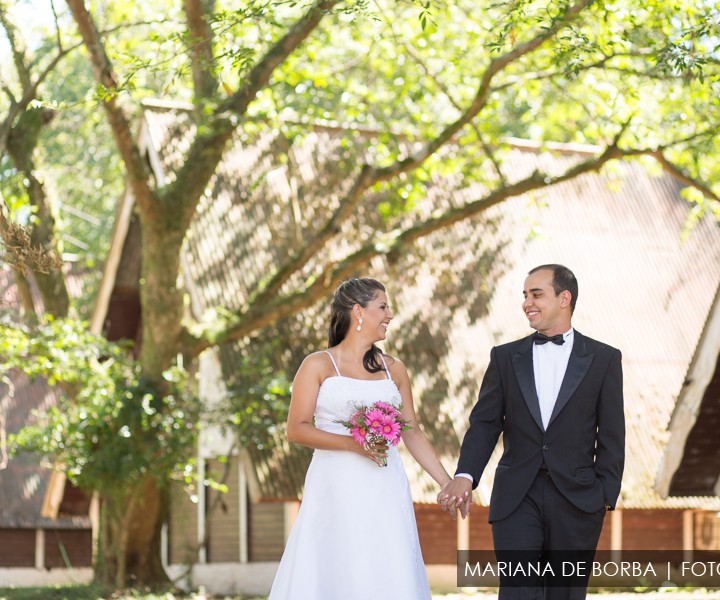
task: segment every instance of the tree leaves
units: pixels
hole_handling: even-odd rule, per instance
[[[47,319],[32,328],[4,319],[0,324],[0,372],[18,370],[31,378],[43,378],[60,392],[59,401],[44,412],[34,414],[35,423],[25,428],[10,440],[14,450],[39,453],[64,466],[69,477],[79,487],[122,498],[138,479],[150,475],[160,481],[166,481],[185,470],[189,448],[193,447],[197,438],[199,403],[192,392],[187,373],[176,366],[165,373],[166,386],[162,388],[142,378],[137,365],[130,359],[126,348],[89,333],[85,324],[71,319]]]

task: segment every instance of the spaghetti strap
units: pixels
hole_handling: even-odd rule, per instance
[[[337,365],[334,359],[331,354],[328,350],[323,351],[329,356],[331,360],[336,372],[338,376],[341,376]]]
[[[388,379],[392,381],[392,377],[391,376],[382,352],[380,354],[381,359],[385,369]]]

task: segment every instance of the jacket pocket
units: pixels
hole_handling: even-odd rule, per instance
[[[579,468],[575,471],[575,476],[576,480],[580,483],[591,483],[596,480],[597,477],[593,467],[585,467]]]

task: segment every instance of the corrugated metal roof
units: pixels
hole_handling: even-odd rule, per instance
[[[574,325],[584,333],[622,349],[624,360],[627,425],[627,461],[622,498],[623,507],[720,508],[719,499],[695,498],[661,499],[653,490],[669,418],[720,279],[720,230],[708,219],[698,224],[684,243],[680,236],[689,205],[679,196],[681,185],[667,174],[654,174],[640,162],[613,162],[599,174],[589,174],[551,188],[507,200],[476,217],[420,240],[408,256],[375,259],[367,273],[386,282],[396,313],[385,348],[401,357],[411,372],[419,418],[449,470],[453,469],[462,435],[493,345],[516,339],[530,333],[520,307],[526,271],[539,264],[561,261],[575,271],[581,287]],[[187,241],[187,274],[198,292],[194,311],[198,315],[217,305],[238,309],[277,262],[320,226],[323,213],[334,207],[348,184],[347,169],[365,150],[368,136],[342,130],[307,130],[290,141],[278,131],[264,131],[235,140],[200,206]],[[497,151],[511,182],[540,169],[555,174],[587,157],[587,148],[541,149],[530,143],[509,144]],[[262,496],[284,498],[298,494],[306,462],[290,458],[297,451],[281,443],[272,454],[253,453]],[[328,303],[324,303],[276,326],[293,351],[285,365],[291,372],[299,362],[298,354],[323,347]],[[482,184],[467,185],[445,178],[428,182],[426,196],[403,221],[411,223],[432,212],[485,195]],[[367,238],[374,226],[383,226],[377,207],[385,195],[372,193],[319,259],[342,256]],[[151,139],[164,140],[156,151],[171,157],[185,144],[187,130],[169,134],[167,111],[160,117],[148,106],[144,114]],[[415,501],[434,501],[436,487],[411,459],[406,461]],[[488,503],[493,468],[488,468],[478,491],[482,502]],[[304,277],[314,272],[319,260],[304,269]],[[279,465],[301,471],[289,477]],[[297,278],[286,285],[287,291],[297,285]]]
[[[627,425],[627,463],[623,486],[623,507],[719,507],[717,499],[684,498],[661,500],[652,488],[666,437],[667,424],[720,278],[720,233],[714,223],[702,222],[684,244],[679,240],[688,205],[679,198],[680,186],[668,176],[652,177],[639,163],[617,163],[609,174],[586,176],[535,195],[535,202],[519,196],[491,210],[486,217],[498,219],[506,238],[500,254],[506,261],[502,272],[491,271],[487,277],[468,269],[463,275],[470,290],[486,282],[495,288],[484,301],[486,316],[474,318],[472,309],[464,313],[446,308],[432,276],[413,287],[401,289],[401,319],[436,320],[452,329],[451,351],[444,357],[443,366],[452,391],[439,412],[452,415],[453,420],[468,414],[493,344],[509,341],[530,333],[520,309],[522,284],[528,269],[540,263],[561,262],[573,268],[581,285],[574,324],[577,329],[622,349],[624,360]],[[393,327],[401,332],[390,340],[407,362],[419,342],[407,339],[405,328]],[[529,152],[513,151],[509,164],[531,168],[549,157]],[[418,285],[435,299],[419,302],[434,309],[422,312],[416,310]],[[483,478],[481,496],[489,499],[490,477]],[[460,304],[472,302],[472,293]],[[463,229],[472,237],[468,222]],[[430,247],[439,240],[426,240]],[[466,426],[462,417],[460,431]]]

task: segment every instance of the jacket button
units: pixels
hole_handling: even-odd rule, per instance
[[[549,448],[549,445],[545,444],[547,445],[543,445],[542,450],[543,452],[547,452]]]

